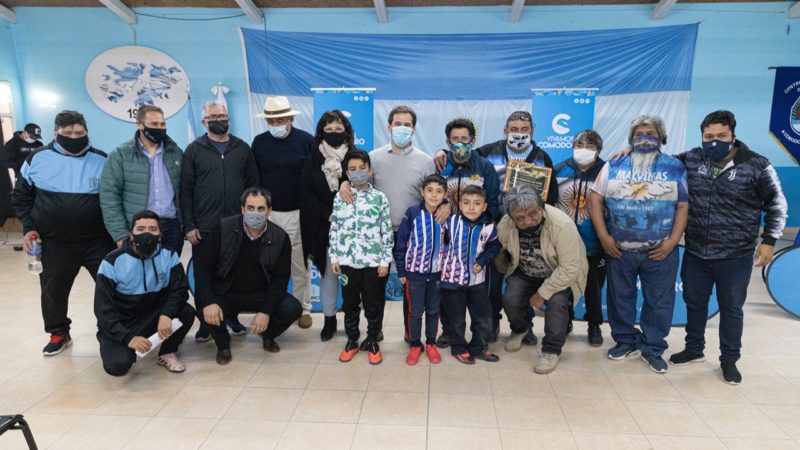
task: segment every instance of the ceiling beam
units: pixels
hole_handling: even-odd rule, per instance
[[[135,12],[128,7],[120,0],[99,0],[102,4],[108,8],[118,16],[124,21],[129,24],[133,25],[137,23],[137,18]]]
[[[789,8],[788,13],[789,18],[800,18],[800,1],[799,1],[795,3]]]
[[[264,18],[262,11],[250,0],[235,0],[238,5],[244,12],[252,23],[262,23]]]
[[[512,3],[510,13],[510,23],[516,23],[520,20],[524,5],[525,5],[525,0],[513,0]]]
[[[0,18],[1,18],[12,23],[16,23],[17,21],[16,13],[10,9],[2,5],[0,5]]]
[[[655,21],[663,19],[669,12],[677,1],[678,0],[660,0],[655,6],[652,12],[651,16],[651,20]]]
[[[388,23],[388,14],[386,8],[385,0],[373,0],[374,6],[376,12],[377,18],[380,23]]]

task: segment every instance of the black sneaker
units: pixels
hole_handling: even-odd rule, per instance
[[[468,353],[456,354],[451,355],[457,360],[463,364],[470,365],[474,365],[475,363],[475,358],[471,354],[467,352]]]
[[[525,345],[530,346],[534,346],[538,344],[538,339],[537,337],[530,328],[527,334],[523,339],[522,342]]]
[[[446,333],[442,333],[437,339],[436,344],[438,348],[448,348],[450,345],[450,338],[449,334]]]
[[[194,338],[195,342],[200,343],[207,342],[211,340],[210,331],[206,325],[201,324],[200,327],[196,333]]]
[[[324,324],[320,334],[321,341],[325,342],[333,338],[337,328],[337,319],[335,315],[333,316],[325,316],[324,320]]]
[[[225,318],[225,324],[228,328],[229,332],[232,336],[239,336],[246,335],[247,331],[246,327],[239,321],[237,317]]]
[[[368,347],[369,339],[365,339],[361,344],[359,348],[360,351],[368,351]],[[381,342],[384,340],[384,336],[382,331],[380,331],[377,337],[376,342]],[[406,335],[405,339],[405,342],[408,342],[408,337]]]
[[[688,350],[683,350],[683,351],[670,355],[669,362],[674,365],[685,365],[696,362],[701,362],[705,361],[704,355],[695,353]]]
[[[230,363],[232,359],[232,354],[230,348],[226,349],[218,349],[216,356],[216,363],[219,365],[226,365]]]
[[[723,373],[723,377],[726,383],[734,385],[740,384],[742,380],[742,376],[737,368],[735,363],[727,363],[723,362],[720,366]]]
[[[497,362],[501,359],[499,357],[488,350],[484,350],[484,352],[480,354],[473,355],[473,358],[476,359],[482,360],[486,362]]]
[[[602,334],[599,325],[589,325],[588,330],[588,341],[591,347],[598,347],[603,345],[603,339]]]
[[[276,353],[280,352],[280,348],[276,341],[272,338],[267,337],[262,335],[262,346],[265,351],[272,353]]]
[[[52,334],[49,342],[43,349],[43,356],[53,356],[59,354],[71,344],[71,338],[68,332],[61,334]]]

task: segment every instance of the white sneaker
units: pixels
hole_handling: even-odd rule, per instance
[[[159,356],[157,361],[159,365],[166,367],[168,371],[175,373],[181,373],[185,371],[185,367],[178,359],[176,353],[172,353]]]
[[[511,332],[510,336],[506,342],[504,347],[506,352],[516,352],[520,350],[523,343],[523,339],[528,335],[527,331],[523,333],[517,333]]]
[[[556,367],[558,363],[559,359],[559,355],[550,353],[542,353],[538,360],[534,366],[534,372],[540,374],[546,374],[552,372]]]

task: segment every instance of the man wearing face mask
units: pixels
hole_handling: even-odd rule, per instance
[[[180,206],[187,240],[192,244],[192,259],[196,262],[204,257],[205,244],[211,231],[222,218],[237,214],[240,209],[240,198],[246,188],[259,186],[259,175],[253,154],[248,144],[229,133],[229,119],[226,107],[213,100],[203,104],[203,124],[209,131],[187,146],[182,161]],[[211,339],[210,333],[201,318],[201,326],[195,336],[196,341],[203,342]],[[245,334],[246,330],[235,317],[228,317],[228,324],[236,335]]]
[[[259,187],[246,189],[241,198],[241,213],[225,218],[214,227],[208,239],[208,257],[199,262],[196,269],[197,296],[196,300],[202,309],[204,320],[209,327],[217,347],[216,361],[220,366],[231,362],[230,336],[224,322],[226,317],[245,312],[256,313],[250,325],[252,333],[261,336],[263,349],[271,353],[279,352],[280,348],[275,339],[288,329],[301,315],[302,309],[298,300],[287,292],[291,271],[291,242],[286,232],[268,219],[271,211],[271,201],[269,192]]]
[[[98,325],[97,336],[103,368],[111,376],[121,376],[127,373],[136,360],[136,352],[147,353],[153,348],[148,338],[156,332],[163,341],[159,349],[157,363],[171,372],[180,373],[186,370],[176,355],[179,347],[194,322],[195,309],[188,303],[188,282],[180,259],[174,251],[160,247],[161,234],[158,215],[145,209],[133,215],[131,229],[121,248],[114,250],[105,257],[99,269],[95,291],[94,310]],[[173,330],[173,319],[178,319],[182,324]]]
[[[28,253],[34,239],[41,241],[43,271],[40,275],[42,313],[46,332],[52,336],[42,351],[45,356],[57,355],[72,343],[69,332],[71,322],[67,315],[70,290],[82,266],[94,277],[103,258],[114,246],[103,224],[98,191],[101,174],[107,161],[105,153],[92,147],[83,115],[75,111],[63,111],[55,116],[54,142],[30,154],[20,169],[20,175],[12,195],[12,205],[23,226],[23,247]]]
[[[686,226],[688,207],[686,169],[679,160],[660,151],[661,146],[667,143],[666,127],[660,117],[644,115],[632,121],[628,137],[631,149],[631,154],[606,162],[593,185],[590,197],[590,217],[606,255],[608,281],[607,302],[609,322],[616,345],[607,352],[608,359],[621,360],[638,353],[653,372],[666,373],[668,366],[661,356],[667,347],[666,338],[670,330],[675,300],[675,281],[678,264],[678,244]],[[637,308],[637,275],[640,280],[644,299],[640,320],[641,331],[635,327]]]
[[[273,206],[270,220],[286,231],[290,238],[292,246],[292,283],[294,296],[298,298],[303,308],[303,313],[297,324],[302,328],[308,328],[312,326],[310,291],[310,274],[303,257],[303,245],[300,228],[300,197],[303,165],[311,151],[314,138],[311,134],[294,126],[294,117],[301,113],[291,108],[288,98],[280,96],[266,98],[263,113],[255,116],[266,120],[268,130],[256,136],[251,144],[260,176],[261,186],[272,194]]]
[[[559,191],[559,200],[557,207],[568,215],[576,225],[585,247],[589,265],[586,287],[584,294],[586,313],[583,319],[588,322],[588,343],[593,346],[600,346],[603,342],[600,326],[603,322],[601,296],[606,268],[602,250],[588,211],[588,199],[593,183],[605,162],[599,155],[603,147],[603,140],[595,130],[583,130],[573,138],[573,157],[562,162],[555,167],[553,176],[557,180]]]
[[[730,384],[740,384],[742,377],[736,366],[740,353],[743,324],[743,309],[753,264],[753,251],[757,246],[755,266],[759,267],[771,263],[775,243],[782,235],[787,215],[787,203],[775,170],[767,159],[749,149],[747,145],[737,139],[735,134],[736,120],[730,111],[715,111],[706,116],[701,124],[702,146],[676,156],[685,164],[688,174],[689,197],[691,205],[685,239],[686,248],[681,273],[683,284],[683,296],[687,306],[686,345],[684,350],[671,356],[670,363],[680,365],[704,361],[705,332],[710,294],[714,286],[720,309],[719,342],[721,354],[719,358],[724,380]],[[758,234],[763,214],[764,229],[758,246]]]
[[[126,238],[133,214],[144,209],[153,210],[160,218],[161,244],[180,255],[182,251],[184,236],[181,230],[179,206],[178,202],[180,186],[182,151],[174,141],[168,136],[163,112],[158,106],[144,105],[139,108],[136,115],[137,132],[133,139],[121,144],[110,154],[100,182],[100,198],[104,222],[109,233],[120,248]]]
[[[14,170],[15,178],[19,180],[21,166],[30,154],[37,149],[43,146],[41,140],[41,128],[36,124],[29,122],[19,134],[15,134],[5,145],[4,150],[6,162],[9,168]]]

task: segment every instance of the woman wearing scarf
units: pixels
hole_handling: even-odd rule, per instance
[[[331,269],[328,253],[328,241],[334,197],[345,175],[342,164],[345,154],[350,150],[355,149],[353,128],[347,118],[340,110],[332,110],[323,114],[318,122],[311,153],[306,160],[302,174],[300,218],[304,257],[306,261],[310,258],[320,272],[320,295],[325,321],[321,334],[321,341],[330,340],[336,332],[337,322],[336,318],[338,291],[338,277]]]

